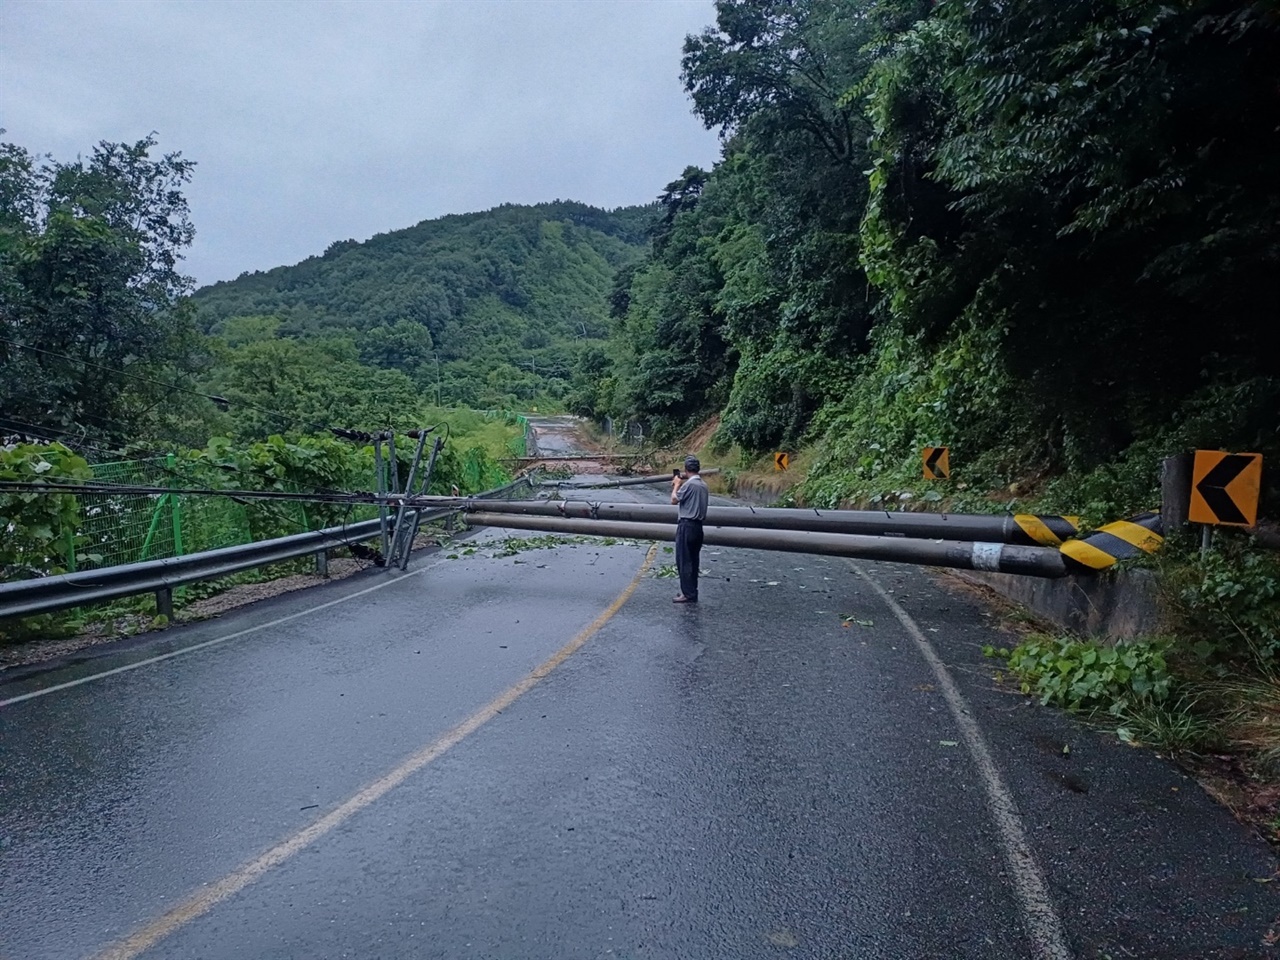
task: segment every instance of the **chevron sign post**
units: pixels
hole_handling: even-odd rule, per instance
[[[924,447],[922,453],[923,475],[924,479],[933,480],[939,479],[945,480],[950,478],[949,453],[949,447]]]
[[[1257,509],[1261,485],[1262,455],[1254,453],[1231,453],[1197,450],[1194,461],[1188,517],[1191,522],[1211,525],[1254,526],[1257,521]]]

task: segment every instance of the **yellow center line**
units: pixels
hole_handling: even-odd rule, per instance
[[[649,550],[640,568],[628,585],[603,612],[553,655],[519,681],[443,735],[410,756],[388,773],[364,787],[335,809],[225,877],[204,888],[123,940],[94,955],[93,960],[132,960],[185,925],[198,918],[288,860],[376,801],[490,721],[544,679],[604,627],[634,593],[653,562],[658,547],[655,543]]]

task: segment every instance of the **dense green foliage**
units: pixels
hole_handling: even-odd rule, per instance
[[[187,451],[177,458],[172,468],[182,487],[290,492],[375,490],[374,454],[371,446],[354,444],[326,436],[300,437],[290,440],[275,434],[264,440],[241,445],[222,437],[214,437],[204,449]],[[447,496],[455,486],[463,493],[476,493],[507,483],[511,478],[482,447],[446,443],[436,462],[427,493]],[[307,504],[307,524],[313,529],[336,525],[352,518],[352,506],[332,503]],[[286,533],[270,526],[280,522],[272,502],[248,501],[255,540]],[[396,460],[402,489],[407,482],[416,442],[407,436],[397,437]],[[368,515],[370,508],[360,506],[361,516]],[[423,454],[428,457],[433,436]]]
[[[1274,552],[1258,550],[1237,538],[1221,539],[1216,549],[1193,561],[1167,561],[1164,579],[1168,605],[1174,611],[1195,655],[1217,673],[1229,673],[1238,670],[1275,676],[1280,658],[1280,560]]]
[[[77,498],[68,494],[40,495],[33,493],[0,493],[0,570],[0,580],[22,578],[47,572],[60,573],[74,566],[79,545],[74,535],[67,536],[67,531],[74,528],[78,514]],[[88,464],[64,446],[57,444],[45,446],[19,444],[11,447],[0,447],[0,480],[29,483],[40,481],[55,483],[71,483],[82,482],[92,476]]]
[[[924,445],[950,445],[959,498],[970,506],[1032,497],[1043,505],[1101,515],[1151,506],[1160,458],[1194,445],[1280,452],[1280,322],[1280,216],[1280,23],[1274,3],[1189,0],[1184,3],[1033,0],[1012,6],[992,0],[718,0],[716,26],[686,40],[682,75],[699,117],[724,133],[724,158],[711,172],[689,169],[659,197],[664,212],[646,261],[620,276],[610,300],[619,331],[607,358],[583,367],[572,400],[580,411],[640,417],[671,433],[721,411],[721,438],[752,453],[816,442],[819,456],[801,493],[816,502],[920,497],[918,453]]]
[[[635,272],[625,296],[614,297],[615,310],[622,305],[613,413],[638,415],[672,431],[714,410],[723,409],[726,437],[756,451],[799,441],[815,412],[842,395],[852,360],[865,349],[873,302],[858,257],[857,232],[866,202],[869,122],[847,92],[864,80],[872,58],[863,49],[886,31],[911,22],[899,10],[877,10],[868,18],[857,4],[825,2],[718,3],[719,27],[687,40],[682,72],[696,111],[709,126],[721,126],[726,137],[724,160],[710,174],[690,168],[659,197],[665,212],[648,262]]]
[[[1280,389],[1272,359],[1280,346],[1277,223],[1280,111],[1274,94],[1280,25],[1261,3],[1025,3],[1010,7],[973,0],[940,4],[934,15],[897,39],[874,72],[870,104],[877,150],[863,235],[863,259],[885,298],[885,342],[930,364],[980,342],[992,375],[976,378],[984,389],[940,425],[969,460],[997,450],[1009,462],[985,464],[992,479],[1017,464],[1024,476],[1039,469],[1083,475],[1143,455],[1147,491],[1153,489],[1159,458],[1193,444],[1277,450]],[[933,396],[950,407],[961,382],[954,378]]]
[[[181,490],[270,491],[292,493],[376,490],[373,448],[327,436],[273,437],[244,444],[216,436],[203,449],[181,450],[165,457],[92,466],[62,445],[21,444],[0,449],[0,480],[55,483],[83,482],[92,478],[105,484],[129,483],[174,488],[183,514],[198,521],[184,523],[181,543],[166,531],[160,538],[147,537],[147,549],[136,532],[152,526],[156,512],[168,509],[162,496],[113,492],[74,494],[0,493],[0,523],[7,532],[0,547],[0,580],[25,578],[93,566],[121,564],[181,553],[188,553],[327,527],[375,515],[371,506],[307,501],[279,501],[185,494]],[[434,464],[429,494],[478,493],[507,483],[512,478],[481,445],[448,442]],[[410,437],[398,436],[396,465],[402,489],[407,483],[416,443]]]
[[[402,370],[374,367],[361,362],[355,343],[341,336],[295,339],[275,336],[280,322],[272,318],[238,318],[229,324],[232,346],[224,346],[214,337],[216,362],[204,377],[204,388],[230,402],[221,431],[245,440],[278,432],[312,432],[330,427],[367,429],[390,425],[402,429],[419,423],[423,397],[411,379]]]
[[[181,188],[190,178],[193,164],[176,153],[153,159],[154,136],[132,145],[103,143],[94,148],[87,159],[66,163],[35,157],[16,145],[0,142],[0,378],[0,420],[11,429],[32,425],[74,435],[90,430],[112,441],[124,440],[135,430],[167,419],[183,401],[165,386],[199,369],[206,360],[185,299],[191,281],[178,272],[178,260],[194,234]]]
[[[404,390],[416,390],[440,403],[488,408],[553,401],[564,395],[573,366],[581,353],[609,336],[606,299],[616,270],[637,259],[651,213],[646,207],[604,211],[569,201],[530,206],[504,205],[488,212],[444,217],[367,240],[333,243],[322,256],[204,288],[194,295],[201,326],[231,344],[229,389],[250,390],[264,368],[316,368],[317,354],[327,354],[341,367],[357,362],[380,372],[373,377],[380,409],[396,406]],[[331,377],[358,390],[360,381],[338,368]],[[333,393],[324,399],[338,409],[348,408],[351,398]],[[296,392],[316,394],[321,383],[290,386]],[[253,398],[271,407],[269,395]]]
[[[1038,694],[1042,702],[1082,711],[1105,710],[1115,716],[1123,716],[1136,705],[1148,701],[1159,704],[1168,698],[1173,679],[1169,674],[1166,656],[1167,641],[1146,641],[1117,645],[1057,637],[1035,636],[1018,645],[1008,656],[1010,670],[1021,679],[1023,692]]]
[[[1194,445],[1280,453],[1279,325],[1280,103],[1275,96],[1280,33],[1275,1],[1027,0],[718,0],[715,25],[685,40],[681,75],[697,116],[723,135],[723,159],[710,171],[689,167],[647,207],[608,212],[566,201],[443,218],[370,239],[335,243],[321,256],[198,291],[194,301],[206,338],[192,337],[174,259],[191,236],[180,191],[191,165],[175,156],[151,160],[153,143],[102,145],[87,163],[42,165],[14,147],[0,156],[0,325],[44,353],[6,351],[6,413],[54,426],[141,424],[197,447],[213,434],[244,441],[334,427],[408,426],[422,420],[424,403],[500,408],[542,403],[645,424],[670,436],[711,414],[722,414],[720,440],[752,455],[783,447],[815,447],[800,496],[815,503],[924,500],[917,459],[922,445],[949,445],[956,482],[945,496],[971,509],[1033,504],[1101,519],[1153,504],[1159,459]],[[86,403],[96,389],[120,402]],[[115,371],[100,388],[90,372]]]

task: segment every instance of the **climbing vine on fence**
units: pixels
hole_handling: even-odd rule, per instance
[[[0,493],[0,580],[63,572],[76,562],[78,546],[75,536],[79,509],[76,497],[66,494]],[[30,482],[81,482],[92,476],[88,463],[60,444],[44,445],[21,444],[7,448],[0,447],[0,480]]]

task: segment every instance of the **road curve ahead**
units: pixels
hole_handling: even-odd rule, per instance
[[[983,611],[913,568],[855,567],[837,559],[706,549],[701,604],[672,605],[671,555],[643,544],[510,545],[493,533],[417,559],[406,576],[377,570],[0,685],[0,958],[42,958],[691,958],[1231,958],[1271,956],[1262,944],[1279,912],[1273,856],[1184,777],[1149,752],[1131,750],[995,685],[981,644],[1000,641]],[[606,495],[652,501],[661,494],[640,489]]]

